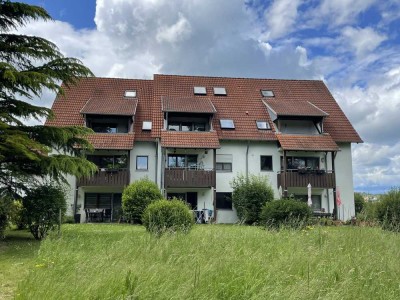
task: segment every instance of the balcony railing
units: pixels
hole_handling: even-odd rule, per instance
[[[77,186],[124,186],[129,184],[129,170],[123,169],[101,169],[101,170],[89,177],[83,177],[78,180]]]
[[[215,170],[208,170],[180,168],[166,168],[165,171],[165,188],[171,188],[202,187],[216,187],[216,181]]]
[[[331,171],[326,172],[321,170],[308,170],[304,172],[295,171],[297,172],[290,171],[286,172],[286,187],[306,187],[310,183],[313,188],[334,188],[336,185],[335,174]],[[285,172],[279,172],[277,176],[278,187],[283,186],[284,180]]]

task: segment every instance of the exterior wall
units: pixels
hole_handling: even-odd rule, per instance
[[[351,143],[338,143],[341,150],[337,154],[335,160],[335,168],[337,188],[340,194],[342,205],[338,209],[338,217],[343,220],[347,220],[354,216],[355,216],[354,198],[353,177],[352,166]],[[329,159],[327,160],[331,163],[330,155],[328,155]],[[333,201],[333,193],[331,198]]]
[[[280,169],[280,156],[277,150],[276,142],[258,142],[236,141],[220,141],[221,148],[217,150],[217,155],[226,154],[232,155],[232,172],[217,172],[217,177],[216,192],[232,192],[232,188],[229,183],[239,174],[246,174],[246,154],[248,150],[248,174],[263,175],[268,177],[276,198],[278,197],[277,177],[276,174]],[[217,223],[234,223],[238,221],[236,210],[233,208],[232,210],[224,209],[219,209],[217,213]],[[261,171],[261,166],[260,155],[271,155],[273,163],[273,171]]]
[[[156,174],[160,174],[156,171],[157,165],[157,152],[156,143],[152,142],[135,142],[133,149],[130,152],[130,162],[129,166],[130,170],[130,181],[131,183],[139,179],[146,177],[157,183]],[[136,156],[148,156],[148,170],[136,170]]]
[[[294,120],[283,120],[278,122],[280,122],[281,129],[280,127],[282,133],[291,134],[304,134],[309,135],[318,134],[318,132],[314,125],[312,121]]]

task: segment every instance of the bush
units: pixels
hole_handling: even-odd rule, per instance
[[[370,225],[374,225],[377,221],[377,208],[379,204],[379,202],[366,202],[363,204],[363,208],[361,212],[357,214],[357,222],[363,222],[364,224],[367,223]]]
[[[364,207],[365,202],[363,196],[359,193],[354,193],[355,210],[356,216],[359,213],[361,213]]]
[[[260,213],[264,204],[273,200],[274,198],[274,194],[267,177],[251,175],[247,178],[243,175],[239,175],[230,183],[233,189],[232,200],[233,204],[237,211],[238,216],[241,221],[247,224],[257,223],[259,221]]]
[[[381,224],[383,229],[385,229],[400,232],[400,188],[394,188],[382,196],[381,200],[377,206],[376,214],[377,212],[377,218]]]
[[[22,202],[22,200],[13,200],[10,204],[9,217],[9,221],[17,227],[17,229],[21,230],[26,228],[27,226],[25,219],[25,211]]]
[[[160,235],[166,232],[189,232],[194,222],[194,218],[192,213],[186,203],[180,200],[174,198],[171,200],[166,200],[164,199],[156,201],[150,204],[146,209],[143,214],[142,220],[143,224],[149,232]]]
[[[75,221],[74,216],[71,216],[67,215],[69,216],[64,216],[63,220],[61,221],[65,224],[75,224]]]
[[[143,213],[147,206],[152,202],[163,198],[161,193],[156,184],[147,178],[143,178],[131,184],[124,189],[122,196],[122,207],[125,219],[129,222],[134,223],[141,223]]]
[[[25,210],[25,219],[30,231],[36,240],[40,240],[46,237],[47,233],[55,227],[59,222],[60,209],[63,218],[66,211],[66,199],[64,191],[60,186],[58,186],[46,183],[29,191],[23,199],[23,203]]]
[[[311,210],[308,206],[307,203],[296,200],[288,199],[284,199],[280,200],[276,200],[269,203],[266,203],[262,210],[260,217],[262,224],[268,227],[277,228],[283,226],[287,226],[293,228],[298,228],[306,225],[311,216]]]

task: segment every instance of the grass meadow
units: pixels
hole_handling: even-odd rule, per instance
[[[64,225],[61,238],[54,236],[42,242],[37,255],[29,264],[24,264],[23,278],[16,286],[15,299],[400,299],[400,235],[375,228],[342,226],[338,227],[318,227],[301,231],[284,230],[277,232],[267,231],[257,227],[224,225],[196,225],[188,235],[180,234],[158,238],[149,235],[142,226],[98,224]]]

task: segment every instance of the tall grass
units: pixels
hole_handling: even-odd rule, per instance
[[[42,243],[37,260],[26,279],[20,283],[16,295],[16,299],[400,299],[400,286],[398,282],[400,275],[400,235],[374,228],[346,227],[321,227],[300,231],[282,230],[278,232],[269,232],[256,227],[242,226],[198,225],[188,234],[169,235],[156,238],[147,233],[141,226],[83,224],[79,225],[65,225],[61,238],[49,238]]]

